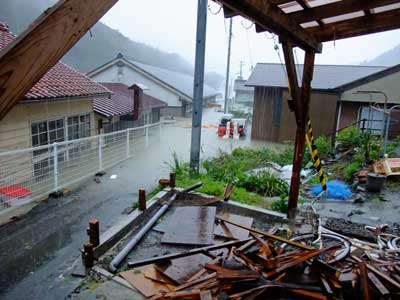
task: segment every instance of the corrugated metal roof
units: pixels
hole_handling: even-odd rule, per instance
[[[124,115],[132,113],[134,108],[133,90],[129,89],[127,85],[120,83],[100,83],[108,89],[114,93],[110,96],[112,97],[102,96],[94,98],[93,103],[93,110],[98,113],[106,117],[118,116],[119,115]],[[156,108],[166,107],[167,103],[164,102],[148,95],[144,94],[143,96],[142,109],[145,110]]]
[[[79,97],[97,95],[105,95],[111,92],[102,86],[81,73],[60,62],[59,62],[44,75],[31,89],[25,96],[25,100],[56,99],[54,98]],[[8,26],[4,23],[0,22],[0,51],[15,39],[15,36],[9,31]]]
[[[311,84],[313,89],[321,89],[325,90],[334,89],[346,84],[381,71],[388,67],[376,66],[364,66],[342,65],[315,65],[313,80]],[[246,84],[248,86],[282,87],[288,87],[286,76],[286,71],[285,66],[275,63],[258,63],[249,78]],[[296,65],[296,67],[299,83],[301,85],[301,78],[303,70],[303,65]]]
[[[193,95],[194,76],[161,68],[154,66],[141,63],[133,60],[129,60],[131,63],[170,86],[179,91],[191,99],[192,99]],[[203,93],[204,97],[211,97],[220,94],[218,91],[209,86],[205,84]]]

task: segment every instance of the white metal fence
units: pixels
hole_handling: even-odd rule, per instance
[[[38,147],[23,149],[0,153],[0,211],[10,207],[20,206],[58,191],[117,164],[131,157],[140,148],[149,146],[149,135],[154,135],[151,131],[160,131],[155,134],[161,134],[161,126],[160,122],[139,127],[127,129],[121,131],[47,145]]]

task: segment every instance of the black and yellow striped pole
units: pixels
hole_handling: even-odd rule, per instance
[[[318,177],[320,181],[323,191],[327,191],[326,181],[323,170],[321,165],[321,161],[318,154],[318,150],[315,143],[315,139],[314,137],[310,118],[308,118],[307,123],[307,125],[308,129],[306,133],[306,137],[307,145],[308,145],[315,169],[317,170]]]

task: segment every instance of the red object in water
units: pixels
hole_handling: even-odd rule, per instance
[[[32,194],[32,191],[19,185],[10,185],[12,186],[8,186],[0,188],[0,194],[3,194],[9,197],[13,197],[12,198],[27,196]]]
[[[226,133],[226,126],[220,125],[219,124],[218,131],[218,135],[219,137],[223,137]]]

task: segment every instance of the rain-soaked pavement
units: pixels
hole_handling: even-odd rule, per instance
[[[150,137],[150,146],[146,149],[138,150],[135,156],[111,169],[101,178],[101,182],[97,183],[92,179],[82,182],[78,186],[73,188],[73,192],[62,198],[52,200],[37,206],[23,219],[13,224],[0,228],[0,299],[64,299],[78,283],[77,279],[70,276],[72,263],[79,257],[79,249],[87,239],[86,230],[88,221],[93,217],[99,218],[102,232],[116,223],[124,209],[130,206],[137,198],[137,189],[143,187],[148,191],[156,187],[159,178],[168,174],[169,169],[166,163],[172,161],[172,152],[175,150],[181,160],[189,160],[191,125],[191,119],[178,120],[175,124],[164,125],[161,136],[158,130],[152,130]],[[251,142],[249,136],[242,140],[224,140],[217,137],[216,128],[211,127],[202,129],[202,158],[217,154],[220,150],[229,151],[240,146],[265,146],[266,143]],[[208,125],[217,125],[220,114],[208,109],[204,111],[203,124]],[[117,179],[110,179],[111,174],[117,175]]]

